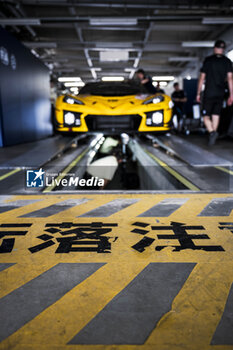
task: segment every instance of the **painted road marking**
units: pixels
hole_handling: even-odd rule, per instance
[[[152,158],[156,161],[156,163],[160,165],[160,166],[174,177],[187,188],[192,191],[200,191],[200,189],[186,178],[172,168],[166,163],[144,148],[143,150]]]
[[[233,264],[209,263],[198,263],[181,290],[173,302],[172,310],[162,318],[158,325],[152,332],[146,343],[149,350],[160,349],[176,349],[195,350],[212,350],[216,349],[221,350],[232,350],[233,347],[215,347],[211,344],[211,340],[223,312],[225,303],[227,298],[232,281],[232,274],[230,277],[228,272],[233,270]]]
[[[126,208],[139,201],[139,199],[129,199],[119,198],[105,204],[95,209],[81,215],[79,216],[82,217],[108,217]]]
[[[0,177],[0,181],[1,181],[9,177],[10,176],[14,175],[15,174],[21,170],[20,168],[17,168],[1,176]]]
[[[14,265],[14,263],[0,263],[0,272],[4,270],[9,268],[10,267]]]
[[[219,166],[215,166],[215,168],[226,173],[229,173],[227,174],[233,175],[233,171],[229,169]]]
[[[224,199],[230,207],[229,199],[233,199],[232,194],[206,194],[198,193],[172,194],[149,194],[108,194],[104,195],[86,194],[87,202],[81,205],[60,211],[50,217],[17,217],[69,200],[82,200],[84,195],[37,195],[8,197],[11,201],[40,199],[43,200],[5,213],[0,216],[1,233],[0,248],[6,239],[15,239],[14,244],[4,248],[0,254],[0,264],[13,264],[0,272],[0,313],[9,311],[10,318],[13,312],[11,306],[2,308],[3,300],[9,300],[18,305],[21,299],[17,298],[19,289],[26,289],[28,295],[36,294],[34,301],[39,300],[34,289],[28,287],[59,264],[100,264],[100,268],[62,295],[51,304],[46,304],[54,296],[52,284],[40,285],[47,294],[42,293],[44,307],[41,312],[29,297],[21,302],[22,316],[17,316],[13,323],[17,325],[16,330],[6,330],[3,335],[4,339],[0,344],[0,350],[12,349],[19,350],[113,350],[179,350],[215,350],[215,336],[222,336],[221,319],[224,320],[224,330],[228,325],[228,311],[232,306],[226,306],[233,281],[233,212],[221,210]],[[159,307],[153,313],[158,319],[148,317],[140,332],[136,332],[134,345],[124,344],[110,344],[117,335],[111,335],[111,323],[108,318],[116,308],[124,307],[125,317],[129,319],[133,313],[139,314],[134,302],[140,298],[142,292],[146,290],[145,304],[154,306],[153,294],[169,282],[168,288],[160,293],[162,300],[168,300],[169,308],[159,315]],[[107,217],[78,217],[117,199],[138,199],[136,203]],[[163,201],[165,209],[172,198],[173,204],[186,199],[187,201],[176,210],[163,217],[152,216],[138,217]],[[97,319],[106,331],[102,338],[102,343],[96,344],[100,333],[92,333],[88,344],[82,344],[78,337],[83,337]],[[180,272],[182,278],[183,272],[173,266],[196,265],[174,294],[173,275]],[[172,272],[168,277],[165,273],[154,288],[157,273],[150,267],[159,265]],[[214,216],[198,216],[215,200]],[[128,326],[130,337],[138,326],[138,316]],[[217,346],[219,350],[233,350],[233,344],[227,345],[221,341]],[[32,253],[29,249],[53,240],[53,245],[37,249]],[[134,248],[144,238],[151,241],[140,250]],[[114,313],[111,321],[114,325],[123,316]],[[24,321],[25,313],[34,314],[34,308],[37,313],[28,321]],[[60,290],[64,284],[60,274],[60,286],[58,280],[54,285]],[[119,323],[120,332],[118,338],[126,339]],[[129,296],[135,296],[131,303],[124,303]],[[20,231],[28,231],[23,235],[16,235]],[[145,288],[151,283],[153,288]],[[70,276],[73,282],[77,277]],[[141,280],[141,286],[136,282]],[[161,302],[161,308],[166,304]]]
[[[146,262],[130,264],[119,264],[119,262],[107,263],[101,268],[79,285],[77,286],[49,308],[2,343],[2,346],[7,348],[7,344],[13,343],[32,344],[40,344],[37,349],[50,348],[52,349],[54,344],[56,349],[65,348],[66,350],[76,348],[78,346],[66,345],[84,326],[102,310],[104,306],[110,302],[115,296],[129,284],[131,280],[139,274],[147,264]],[[86,350],[93,349],[89,345]],[[101,346],[98,350],[103,349]]]
[[[30,321],[44,310],[57,301],[78,284],[80,283],[104,265],[99,263],[82,264],[76,263],[70,264],[66,264],[58,264],[33,280],[9,294],[0,300],[0,307],[1,311],[0,318],[0,341],[2,341]]]
[[[54,215],[63,211],[82,204],[86,203],[89,200],[85,198],[80,198],[82,199],[73,200],[75,199],[69,199],[46,207],[20,216],[21,217],[33,218],[40,217],[46,217]]]
[[[4,203],[6,202],[4,201],[8,201],[7,200],[12,198],[12,195],[0,195],[0,205]]]
[[[134,204],[138,204],[135,210],[138,206],[142,210],[135,215],[139,217],[168,217],[173,214],[179,209],[184,209],[183,206],[188,202],[192,203],[191,198],[195,198],[194,196],[189,194],[186,198],[167,195],[164,200],[164,195],[146,195],[136,198],[118,198],[112,199],[113,195],[105,195],[104,198],[112,198],[101,206],[102,196],[91,196],[87,195],[83,199],[80,195],[80,198],[66,199],[61,202],[61,196],[49,196],[48,198],[42,197],[35,199],[27,199],[25,198],[10,202],[10,197],[7,197],[8,201],[6,203],[4,198],[0,198],[0,213],[6,213],[14,209],[24,213],[17,215],[17,217],[28,218],[44,218],[61,213],[77,206],[77,212],[85,210],[84,212],[76,217],[108,217],[114,214],[120,213],[123,209],[130,208]],[[219,195],[219,198],[209,198],[209,199],[204,208],[199,206],[200,210],[197,216],[215,217],[222,216],[229,216],[233,208],[233,197],[226,196],[226,197]],[[82,205],[88,202],[90,200],[95,209],[88,210],[88,205],[86,211]],[[42,207],[32,211],[34,203],[37,208],[37,204]],[[145,212],[143,207],[147,206],[151,201],[151,205]],[[153,206],[152,196],[158,203]],[[50,204],[44,207],[45,203],[49,203]],[[202,195],[205,200],[208,198]],[[145,201],[147,197],[150,201]],[[162,200],[158,201],[159,198],[163,198]],[[72,210],[72,217],[74,214]],[[141,202],[141,204],[136,202]]]
[[[204,216],[208,217],[215,216],[228,216],[230,215],[233,208],[233,198],[231,197],[227,197],[225,198],[215,198],[211,200],[211,201],[198,216]]]
[[[175,297],[184,284],[195,265],[191,263],[152,263],[147,266],[130,284],[117,295],[112,300],[90,323],[68,343],[71,344],[144,344],[151,332],[164,314],[168,312],[171,308],[172,302]]]
[[[17,200],[17,201],[1,203],[0,206],[0,213],[2,213],[15,209],[28,205],[38,202],[38,201],[42,199],[26,199],[22,200]]]
[[[213,337],[211,344],[214,345],[233,345],[233,284],[232,284],[226,304],[224,312]]]
[[[28,232],[28,228],[29,228],[33,225],[30,223],[20,223],[22,224],[16,223],[8,223],[4,224],[0,224],[0,239],[3,239],[0,248],[0,254],[9,253],[13,250],[15,242],[16,237],[25,236]],[[18,230],[18,228],[22,228],[24,230]]]
[[[187,202],[188,198],[167,198],[162,201],[151,208],[145,212],[137,216],[142,217],[167,217],[174,213],[176,210],[180,208],[183,204]]]

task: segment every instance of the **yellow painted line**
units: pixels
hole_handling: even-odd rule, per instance
[[[147,345],[151,345],[152,349],[163,349],[163,343],[166,343],[168,349],[179,349],[174,344],[183,344],[179,348],[192,350],[201,349],[216,349],[210,343],[217,326],[222,316],[228,295],[232,282],[232,278],[227,271],[232,271],[233,263],[223,264],[213,264],[199,263],[192,272],[182,288],[173,301],[171,310],[161,318],[156,328],[152,332],[147,341]],[[228,349],[232,349],[231,345]]]
[[[90,207],[105,203],[116,198],[129,198],[133,197],[143,199],[124,214],[124,210],[114,217],[100,218],[105,223],[118,223],[118,226],[105,236],[111,237],[111,254],[98,254],[94,252],[71,252],[67,254],[55,254],[58,243],[56,239],[60,234],[55,234],[53,240],[57,243],[32,255],[27,249],[43,242],[37,236],[44,234],[48,222],[60,223],[67,221],[79,223],[78,212],[71,211],[69,217],[66,212],[61,212],[58,218],[18,218],[16,212],[6,212],[0,223],[29,223],[33,224],[25,236],[15,238],[14,248],[11,253],[0,254],[0,263],[16,263],[0,273],[0,297],[4,297],[16,289],[24,285],[59,263],[106,263],[106,264],[51,305],[0,343],[0,350],[12,349],[19,350],[98,350],[121,350],[175,350],[179,349],[186,350],[228,350],[233,349],[233,345],[211,345],[211,340],[222,317],[233,279],[233,235],[229,229],[219,230],[220,221],[232,222],[233,214],[226,217],[203,217],[197,216],[212,199],[217,198],[233,197],[230,193],[218,193],[204,194],[200,193],[179,194],[126,194],[88,195],[84,196],[93,200]],[[160,320],[143,345],[124,344],[109,345],[103,344],[69,344],[69,341],[100,313],[150,262],[155,263],[197,263],[195,267],[174,299],[170,308]],[[156,239],[152,245],[147,247],[142,254],[130,248],[143,237],[130,231],[136,227],[131,225],[136,221],[145,222],[149,225],[170,225],[170,221],[179,221],[191,225],[203,225],[209,240],[195,240],[195,244],[214,245],[221,245],[226,251],[219,252],[185,249],[178,252],[173,251],[171,246],[180,244],[172,240],[166,242],[167,247],[161,251],[155,251],[156,246],[163,244],[164,240],[158,239],[156,231],[150,230],[146,236]],[[187,197],[189,201],[168,217],[159,218],[156,222],[155,217],[141,218],[136,216],[166,198],[180,198]],[[22,199],[43,198],[50,204],[69,198],[82,198],[82,195],[52,195],[47,196],[41,195],[26,195],[13,197],[14,200]],[[87,218],[83,217],[81,222],[99,221],[98,218]],[[33,204],[38,209],[40,204]],[[197,234],[202,232],[189,231]],[[114,241],[115,235],[119,238]]]
[[[215,166],[215,168],[219,170],[227,173],[231,175],[233,175],[233,171],[220,166]]]
[[[1,287],[0,292],[0,298],[2,298],[16,289],[27,283],[32,280],[51,268],[56,265],[56,261],[45,261],[44,257],[38,256],[33,259],[33,269],[32,266],[32,260],[31,256],[27,257],[26,254],[21,255],[21,263],[20,260],[16,264],[5,270],[1,271],[0,278],[0,283]]]
[[[188,188],[193,191],[200,191],[200,189],[176,171],[170,167],[164,162],[158,158],[153,154],[148,151],[144,148],[142,149],[152,158],[162,167],[173,176],[180,182]]]
[[[85,326],[121,291],[147,266],[147,262],[142,261],[129,264],[125,261],[119,265],[118,261],[104,266],[76,287],[67,293],[58,301],[50,307],[45,310],[34,319],[28,323],[1,343],[7,350],[10,343],[33,344],[43,346],[47,349],[60,346],[65,345]],[[87,345],[87,349],[97,348],[94,346]],[[68,349],[73,345],[67,345]],[[75,345],[75,348],[80,348],[79,346]],[[102,344],[100,350],[104,349]]]
[[[12,175],[13,175],[21,170],[22,169],[19,168],[15,169],[1,176],[0,177],[0,181],[1,181]]]
[[[89,150],[89,147],[85,150],[78,156],[63,170],[62,171],[62,175],[59,175],[54,182],[56,183],[56,181],[62,180],[71,169],[78,163]],[[48,186],[44,191],[43,189],[43,193],[47,193],[52,191],[56,186],[56,184],[52,185],[54,186]]]

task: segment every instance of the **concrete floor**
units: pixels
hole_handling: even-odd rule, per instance
[[[233,190],[232,146],[232,139],[219,140],[215,146],[208,148],[206,135],[189,135],[188,137],[182,136],[178,138],[188,142],[192,145],[198,146],[198,150],[201,152],[206,150],[219,159],[225,159],[230,165],[217,166],[208,164],[202,164],[202,166],[192,166],[178,157],[171,156],[162,149],[157,147],[153,147],[149,142],[140,141],[139,144],[137,167],[140,179],[139,186],[135,190],[145,190],[149,191],[158,190],[162,191],[181,190],[198,190],[216,192],[232,192]],[[59,174],[77,158],[87,147],[89,139],[85,145],[85,141],[76,148],[72,148],[72,137],[63,138],[55,137],[32,144],[9,147],[4,152],[0,152],[0,193],[5,195],[14,194],[23,194],[36,193],[25,186],[26,173],[25,168],[34,169],[38,169],[42,167],[46,172]],[[91,149],[72,171],[81,178],[85,172],[87,159],[92,150]],[[108,190],[124,190],[120,183],[122,175],[118,170],[113,181],[107,187]],[[146,147],[147,155],[142,149]],[[149,171],[143,171],[143,167]],[[39,151],[40,156],[36,157]],[[74,192],[78,189],[73,188]]]
[[[179,135],[179,137],[183,138],[183,139],[193,143],[196,145],[201,147],[206,150],[210,151],[214,154],[221,157],[224,155],[224,158],[230,161],[231,163],[233,158],[232,141],[232,137],[227,137],[221,138],[221,137],[217,140],[215,145],[211,146],[212,147],[208,146],[208,135],[204,134],[205,135],[197,134],[191,134],[186,136],[184,135]]]

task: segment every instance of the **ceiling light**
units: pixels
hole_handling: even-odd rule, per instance
[[[78,94],[79,93],[79,89],[76,87],[71,87],[70,90],[72,92],[75,94]]]
[[[194,62],[198,61],[199,58],[197,57],[184,57],[180,56],[182,57],[176,56],[178,57],[169,57],[168,60],[170,62],[189,62],[196,61]]]
[[[112,50],[107,51],[100,51],[99,55],[100,57],[100,62],[111,62],[128,61],[129,56],[129,52],[125,50]]]
[[[112,18],[92,18],[89,20],[89,24],[94,26],[98,26],[98,25],[102,26],[106,25],[106,26],[110,25],[109,26],[121,25],[124,26],[137,25],[138,22],[136,18],[116,17]]]
[[[10,25],[23,26],[30,25],[37,26],[41,25],[41,23],[40,19],[21,18],[10,18],[6,19],[0,18],[0,25]]]
[[[194,47],[192,48],[199,47],[214,47],[214,43],[216,42],[213,41],[192,41],[188,42],[182,42],[182,47]]]
[[[112,82],[110,81],[123,81],[124,79],[124,77],[120,76],[105,76],[107,77],[102,77],[102,81],[108,82],[108,81]]]
[[[161,81],[159,82],[160,87],[165,87],[169,84],[165,81]],[[158,83],[156,82],[151,83],[153,84],[153,86],[157,87],[157,85]]]
[[[155,81],[173,81],[175,79],[174,76],[154,76],[151,78]]]
[[[127,50],[129,49],[133,47],[133,46],[132,42],[99,42],[95,44],[96,49],[97,48],[101,48],[100,49],[104,48],[103,52],[104,51],[117,50],[119,51],[120,49],[128,51]]]
[[[165,87],[169,84],[165,81],[161,81],[160,84],[161,87]]]
[[[186,78],[187,80],[191,80],[191,76],[189,74]]]
[[[58,80],[60,82],[70,82],[74,81],[75,82],[81,81],[81,78],[79,77],[59,77]]]
[[[50,49],[57,48],[57,44],[54,42],[23,42],[24,45],[30,48],[36,49],[37,48],[46,48]]]
[[[65,87],[83,87],[85,84],[84,83],[80,81],[81,82],[68,82],[64,83]]]
[[[233,24],[233,17],[205,17],[204,19],[203,17],[202,24]]]

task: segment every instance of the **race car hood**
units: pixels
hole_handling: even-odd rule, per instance
[[[136,105],[140,105],[142,104],[142,100],[144,100],[147,96],[144,95],[144,99],[139,95],[135,96],[135,95],[115,97],[92,96],[90,96],[80,95],[80,96],[85,104],[95,105],[95,108],[101,108],[104,106],[105,108],[109,108],[111,110],[118,109],[122,107],[122,105],[125,110],[127,104],[129,108]]]
[[[151,108],[157,109],[164,107],[164,103],[165,101],[165,106],[169,101],[171,97],[164,95],[164,101],[162,102],[155,105],[144,105],[143,102],[148,99],[152,98],[155,95],[139,95],[117,96],[107,96],[81,95],[81,94],[77,96],[69,96],[82,102],[82,104],[70,104],[63,102],[63,108],[67,110],[67,109],[88,114],[102,114],[109,115],[132,114],[137,114],[139,110],[143,108],[143,111],[151,110]],[[63,101],[64,96],[60,96],[58,99],[58,104]]]

